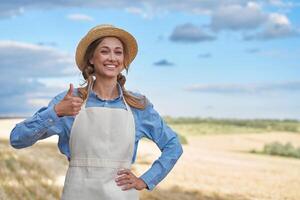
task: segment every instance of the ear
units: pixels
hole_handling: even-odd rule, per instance
[[[89,59],[89,63],[93,65],[94,64],[92,59]]]

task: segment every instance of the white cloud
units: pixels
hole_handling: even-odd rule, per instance
[[[93,21],[94,19],[90,16],[83,14],[71,14],[66,17],[69,19],[75,21]]]
[[[140,8],[136,7],[129,7],[125,9],[128,13],[136,14],[140,15],[144,15],[145,12]]]
[[[138,0],[93,1],[76,0],[72,1],[51,0],[47,1],[32,0],[28,2],[16,1],[9,1],[0,4],[0,18],[3,18],[20,15],[24,12],[35,9],[40,10],[45,10],[61,8],[96,8],[103,9],[107,8],[123,10],[123,11],[139,15],[144,18],[150,19],[156,16],[160,16],[170,12],[183,12],[196,15],[206,15],[211,18],[210,26],[212,30],[217,31],[227,30],[236,31],[244,31],[245,39],[265,38],[271,39],[283,37],[289,37],[295,35],[292,26],[280,26],[280,28],[275,28],[275,26],[265,26],[269,20],[269,14],[267,10],[271,10],[274,12],[278,12],[283,9],[289,9],[296,6],[299,6],[299,3],[285,0],[200,0],[187,0],[183,2],[181,1],[170,0],[164,1],[150,0],[136,1]],[[94,20],[90,16],[79,14],[75,14],[67,17],[72,20],[89,21]],[[262,28],[266,29],[265,33],[258,34],[258,35],[252,33],[252,31],[257,31]]]
[[[153,18],[154,13],[149,10],[148,11],[142,8],[138,7],[129,7],[125,8],[125,11],[129,13],[139,15],[143,17],[145,19],[149,19]]]
[[[290,26],[290,23],[288,18],[287,17],[287,16],[277,13],[271,13],[269,16],[269,22],[271,25],[274,24],[282,26]]]
[[[285,0],[268,0],[268,2],[266,3],[268,3],[272,6],[274,6],[282,8],[291,8],[297,6],[299,6],[299,3],[294,2]]]
[[[233,4],[244,5],[249,1],[247,0],[187,0],[183,2],[181,1],[169,0],[165,1],[151,0],[145,0],[141,1],[135,0],[98,1],[94,0],[89,1],[81,0],[65,1],[57,0],[39,1],[41,0],[32,0],[28,2],[20,1],[9,1],[0,4],[0,16],[7,16],[21,14],[20,9],[28,10],[33,9],[51,9],[68,7],[71,8],[77,7],[94,8],[101,8],[126,9],[130,11],[144,15],[142,11],[147,12],[147,15],[158,14],[165,11],[177,11],[198,14],[210,14],[220,7]]]
[[[195,42],[212,41],[216,39],[216,37],[206,32],[202,29],[199,27],[189,23],[186,24],[178,25],[173,31],[169,39],[175,42],[186,42],[190,43],[191,42]]]
[[[228,94],[261,94],[276,91],[300,91],[300,81],[288,81],[290,82],[272,83],[248,84],[201,84],[189,86],[185,88],[186,91],[201,92],[211,93]]]
[[[272,13],[268,15],[268,20],[264,25],[261,31],[257,32],[253,34],[248,34],[244,36],[245,41],[246,40],[266,40],[273,39],[290,37],[297,36],[299,35],[299,31],[293,28],[289,20],[285,15],[277,13]]]
[[[277,6],[281,6],[285,5],[283,1],[281,0],[269,0],[269,3],[272,5]]]
[[[267,20],[267,16],[262,10],[259,4],[252,2],[248,2],[245,6],[236,4],[224,6],[225,7],[220,7],[217,11],[212,14],[211,24],[211,28],[216,31],[225,30],[244,30],[255,29],[257,28]]]
[[[75,62],[73,56],[67,53],[58,50],[52,47],[42,46],[28,43],[13,41],[4,41],[0,41],[0,74],[9,74],[13,75],[17,77],[40,77],[59,76],[74,75],[76,72]]]
[[[70,77],[75,75],[77,71],[73,56],[52,47],[42,46],[28,43],[13,41],[0,41],[0,84],[2,87],[0,91],[0,95],[2,99],[0,106],[0,113],[3,115],[14,113],[18,113],[21,115],[27,115],[34,109],[39,108],[42,104],[46,107],[48,101],[55,95],[62,90],[62,87],[55,85],[48,86],[39,80],[40,78],[57,77]]]

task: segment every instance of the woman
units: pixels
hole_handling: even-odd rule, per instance
[[[139,94],[128,91],[124,87],[126,80],[121,73],[124,69],[128,72],[129,65],[137,55],[137,44],[135,38],[128,32],[110,25],[100,25],[91,29],[82,39],[79,43],[76,50],[76,63],[86,81],[86,87],[75,89],[71,83],[69,90],[58,95],[49,103],[48,107],[43,107],[30,118],[20,123],[12,130],[10,139],[12,147],[21,148],[33,145],[38,140],[57,134],[59,138],[58,146],[61,152],[66,155],[70,162],[65,181],[62,199],[67,200],[85,199],[130,200],[138,199],[137,190],[147,189],[152,190],[169,172],[173,167],[182,153],[182,147],[175,132],[170,129],[155,110],[147,98]],[[138,142],[142,137],[146,137],[154,141],[163,153],[141,177],[137,177],[130,169],[131,164],[135,162]]]

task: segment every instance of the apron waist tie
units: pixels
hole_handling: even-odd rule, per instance
[[[118,168],[122,167],[125,168],[129,168],[131,164],[131,161],[127,160],[111,160],[107,159],[91,158],[76,158],[70,160],[69,166],[76,167],[101,167]]]

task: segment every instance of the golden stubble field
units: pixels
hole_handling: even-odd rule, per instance
[[[217,200],[254,200],[258,199],[265,200],[300,200],[300,159],[254,154],[248,153],[252,149],[260,150],[265,144],[273,141],[290,142],[296,146],[300,146],[300,135],[294,133],[274,132],[272,133],[254,133],[218,135],[187,136],[188,145],[184,145],[184,153],[172,171],[153,192],[144,191],[140,193],[141,200]],[[12,149],[5,138],[12,127],[17,121],[9,120],[0,120],[1,137],[0,150],[0,199],[10,199],[14,200],[25,199],[59,199],[67,166],[67,161],[59,152],[55,143],[55,137],[45,142],[40,142],[32,147],[20,150]],[[133,166],[134,171],[139,175],[143,173],[160,154],[158,148],[151,142],[147,140],[142,140],[139,145],[137,162]]]

